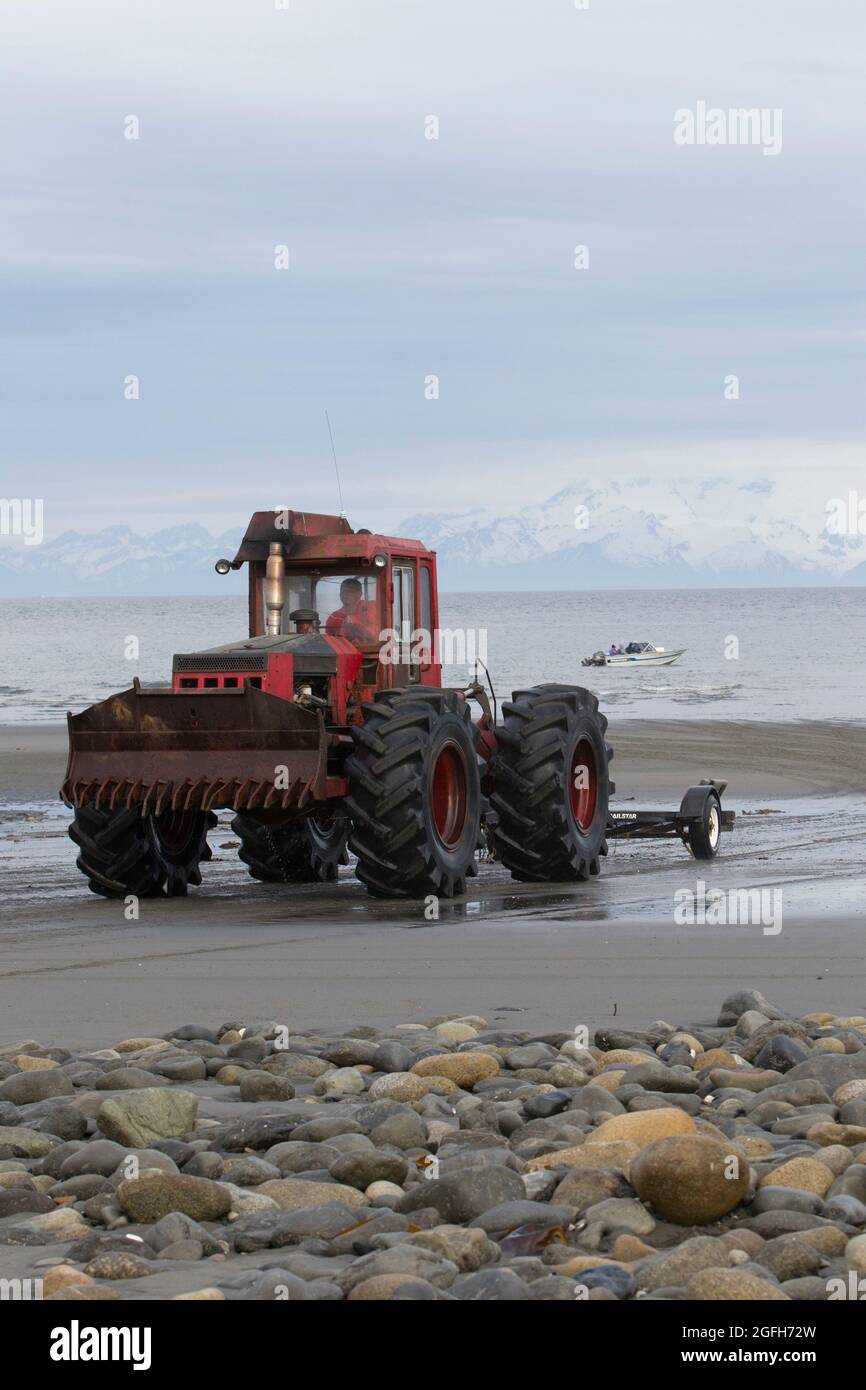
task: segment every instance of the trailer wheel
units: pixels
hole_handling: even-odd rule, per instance
[[[372,895],[388,897],[420,897],[429,894],[448,898],[465,892],[467,877],[476,873],[475,852],[479,842],[482,805],[476,738],[468,703],[452,690],[419,689],[378,692],[373,703],[363,705],[364,723],[351,729],[356,748],[345,763],[351,791],[346,804],[353,826],[348,846],[358,859],[356,874]]]
[[[717,793],[712,788],[707,788],[700,812],[689,819],[687,823],[687,845],[694,858],[701,860],[710,860],[718,854],[721,832],[721,804]]]
[[[335,817],[297,820],[281,825],[269,825],[252,815],[238,814],[232,819],[232,829],[241,841],[239,857],[247,866],[252,877],[265,882],[301,883],[332,882],[337,880],[340,865],[348,864],[347,843],[349,828],[348,820]]]
[[[585,688],[550,684],[514,693],[512,701],[504,703],[504,723],[496,729],[499,747],[491,765],[496,788],[490,802],[497,814],[492,831],[498,859],[521,881],[580,881],[599,873],[600,856],[607,854],[606,833],[610,790],[608,766],[613,754],[605,739],[607,720],[598,710],[598,699]]]
[[[91,891],[102,896],[116,898],[132,895],[142,897],[186,895],[188,886],[201,884],[200,864],[212,858],[206,832],[218,822],[214,813],[170,811],[142,818],[136,810],[107,811],[89,804],[77,809],[68,833],[79,848],[77,867],[88,878]]]

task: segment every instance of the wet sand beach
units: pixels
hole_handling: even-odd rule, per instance
[[[698,865],[676,841],[613,844],[597,881],[570,885],[515,884],[498,865],[484,867],[465,898],[442,904],[439,920],[426,920],[422,902],[372,900],[347,870],[337,885],[294,887],[253,883],[238,859],[227,812],[212,835],[214,855],[200,888],[185,899],[143,900],[139,921],[125,920],[122,903],[94,898],[74,866],[75,850],[66,834],[67,814],[56,798],[65,760],[65,728],[45,725],[0,728],[2,899],[0,1010],[2,1036],[106,1044],[123,1033],[217,1014],[286,1017],[292,1026],[404,1019],[479,1007],[540,1030],[567,1014],[596,1027],[624,1014],[634,1023],[710,1016],[721,992],[741,986],[764,988],[789,1009],[815,1007],[816,991],[831,1008],[862,1012],[866,986],[864,851],[866,847],[866,730],[847,725],[612,721],[617,805],[676,806],[685,787],[705,776],[729,779],[724,803],[739,816],[716,861]],[[675,893],[701,883],[728,891],[750,887],[783,894],[784,929],[771,935],[759,925],[679,926],[674,917]]]

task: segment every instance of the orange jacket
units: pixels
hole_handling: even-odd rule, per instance
[[[369,600],[361,600],[353,612],[349,612],[344,606],[330,614],[326,622],[326,632],[332,635],[346,636],[349,641],[373,642],[378,640],[379,635],[377,606]]]

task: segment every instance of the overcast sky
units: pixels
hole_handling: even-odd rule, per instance
[[[0,22],[0,191],[2,495],[44,497],[46,533],[125,523],[140,531],[191,519],[220,530],[269,505],[338,509],[324,410],[330,410],[350,520],[384,529],[409,513],[534,503],[576,477],[647,472],[822,477],[821,493],[864,485],[864,68],[866,5],[856,0],[588,0],[369,0],[236,0],[4,0]],[[675,111],[708,107],[781,109],[782,152],[767,156],[759,145],[676,145]],[[574,246],[589,247],[589,269],[574,269]],[[123,399],[128,376],[139,377],[140,400]],[[275,269],[275,246],[289,247],[289,270]],[[739,400],[724,398],[727,375],[739,376]],[[439,399],[425,399],[425,378],[437,375]],[[138,119],[139,139],[125,139],[128,116]]]

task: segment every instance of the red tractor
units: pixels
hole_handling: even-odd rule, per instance
[[[584,880],[597,873],[610,835],[678,835],[698,857],[711,857],[734,817],[720,808],[721,783],[689,789],[679,812],[609,812],[609,748],[596,696],[582,687],[547,684],[514,693],[499,724],[484,687],[475,680],[467,689],[442,689],[436,556],[419,542],[352,530],[344,517],[284,511],[254,514],[235,559],[217,562],[218,573],[249,566],[249,638],[173,658],[172,685],[158,689],[133,687],[68,718],[70,751],[61,797],[75,810],[69,833],[79,848],[78,865],[94,892],[111,897],[185,894],[189,884],[199,884],[217,808],[231,808],[241,857],[259,881],[300,882],[335,879],[350,850],[357,857],[356,873],[372,894],[389,897],[462,894],[484,836],[516,879],[539,882]]]

